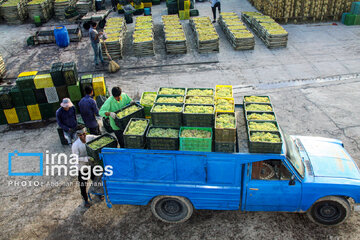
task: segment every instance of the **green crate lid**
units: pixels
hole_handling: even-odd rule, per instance
[[[91,74],[86,74],[88,75],[83,75],[81,76],[81,80],[86,79],[92,79],[93,77],[93,75]]]
[[[21,122],[26,122],[31,120],[26,106],[22,106],[20,107],[16,107],[15,109],[20,123]]]

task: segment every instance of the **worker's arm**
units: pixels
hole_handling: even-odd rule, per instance
[[[111,98],[108,98],[102,106],[99,112],[99,115],[103,117],[106,117],[110,115],[111,105]]]
[[[63,124],[61,119],[61,115],[60,111],[57,111],[56,114],[56,119],[59,126],[61,128],[65,131],[68,132],[70,130],[67,126]]]
[[[72,146],[72,154],[75,154],[78,158],[79,163],[81,161],[86,162],[88,161],[88,157],[86,156],[80,157],[80,151],[79,147],[75,142]]]
[[[91,107],[92,107],[92,112],[93,110],[94,115],[99,116],[99,110],[95,100],[94,100]]]

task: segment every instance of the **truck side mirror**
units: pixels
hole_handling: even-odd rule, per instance
[[[289,185],[295,185],[295,177],[296,176],[292,175],[289,182]]]

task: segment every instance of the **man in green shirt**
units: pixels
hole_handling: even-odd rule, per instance
[[[117,138],[121,148],[122,147],[124,146],[123,134],[123,130],[122,130],[115,124],[115,120],[116,116],[115,112],[119,110],[132,102],[132,100],[127,94],[123,93],[122,92],[121,88],[117,87],[113,87],[115,88],[112,88],[112,96],[106,100],[104,104],[102,106],[99,112],[99,115],[103,117],[110,117],[110,124]]]

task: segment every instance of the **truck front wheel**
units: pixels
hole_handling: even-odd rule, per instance
[[[154,215],[159,219],[167,223],[179,223],[184,222],[190,218],[193,212],[193,207],[189,200],[183,197],[175,196],[158,196],[154,198],[151,204],[151,209]]]
[[[349,203],[345,198],[333,196],[328,196],[330,197],[325,197],[320,199],[314,203],[312,207],[307,211],[307,215],[310,219],[312,221],[318,224],[326,226],[332,226],[340,224],[346,220],[349,216],[351,211],[351,207]]]

